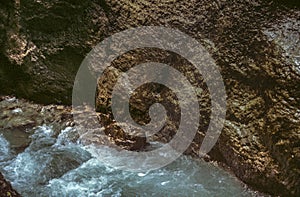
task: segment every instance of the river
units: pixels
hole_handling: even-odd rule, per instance
[[[22,152],[18,154],[11,149],[9,142],[5,139],[4,135],[0,135],[0,170],[18,192],[23,196],[33,197],[52,196],[121,196],[256,196],[255,192],[250,191],[243,186],[234,176],[213,164],[198,160],[193,159],[187,156],[182,156],[171,164],[161,169],[145,173],[138,173],[123,171],[107,166],[92,155],[91,148],[83,145],[77,142],[70,142],[69,137],[76,130],[70,127],[65,128],[59,135],[55,137],[53,129],[49,126],[44,125],[35,129],[30,145]],[[127,162],[126,154],[117,160]],[[115,157],[111,150],[111,160]]]

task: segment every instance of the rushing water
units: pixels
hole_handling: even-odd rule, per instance
[[[32,140],[30,145],[24,152],[17,154],[13,153],[8,142],[3,135],[0,135],[0,170],[11,183],[16,190],[24,196],[97,196],[251,196],[250,192],[246,190],[236,178],[223,170],[209,163],[192,159],[186,156],[181,157],[171,164],[161,169],[145,173],[137,173],[118,170],[105,165],[100,161],[92,156],[88,148],[80,144],[69,142],[68,137],[75,131],[71,128],[65,128],[58,137],[54,137],[54,133],[51,127],[43,126],[35,130],[35,133],[31,136]],[[126,154],[117,159],[126,162]]]

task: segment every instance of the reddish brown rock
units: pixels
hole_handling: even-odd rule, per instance
[[[146,25],[160,25],[179,29],[201,42],[212,55],[220,69],[226,87],[228,108],[225,127],[217,144],[210,154],[211,158],[226,163],[240,179],[254,188],[274,195],[291,196],[300,196],[300,172],[299,167],[300,155],[299,144],[300,132],[299,112],[300,106],[300,79],[298,57],[299,47],[299,7],[284,7],[284,3],[276,4],[272,1],[256,0],[211,1],[205,0],[180,1],[176,0],[160,1],[145,1],[111,0],[103,1],[90,0],[84,1],[37,1],[6,1],[0,5],[0,89],[2,94],[13,94],[42,103],[63,103],[70,104],[72,87],[77,69],[87,52],[104,38],[131,27]],[[136,94],[132,106],[134,118],[142,124],[150,120],[146,110],[152,102],[158,101],[174,107],[170,117],[170,123],[155,137],[165,142],[169,141],[176,130],[178,118],[176,100],[167,89],[158,87],[141,90],[142,94]],[[170,63],[188,76],[191,81],[202,79],[190,70],[187,63],[175,55],[167,52],[149,51],[145,53],[143,51],[134,55],[130,53],[115,61],[120,70],[128,68],[134,63],[141,63],[146,55],[147,61],[157,60]],[[209,121],[210,107],[209,91],[201,83],[198,88],[202,119],[198,134],[187,153],[196,154],[204,136]],[[99,87],[104,86],[97,96],[97,110],[104,113],[109,113],[111,86],[118,76],[118,73],[110,73],[112,81],[105,84],[99,83]],[[22,128],[32,127],[36,120],[32,119],[22,121],[19,125],[12,121],[8,121],[4,112],[3,118],[7,126],[16,124]],[[108,134],[116,137],[120,132],[112,126]],[[161,98],[154,98],[150,90],[162,94]],[[143,102],[137,102],[146,95],[150,97]],[[122,137],[120,144],[124,142]]]
[[[11,184],[5,180],[2,174],[0,172],[0,197],[20,197],[21,195],[11,187]]]

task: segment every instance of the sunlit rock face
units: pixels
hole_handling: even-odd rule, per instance
[[[55,0],[41,1],[29,0],[21,1],[8,1],[0,5],[0,62],[0,89],[2,94],[14,94],[42,103],[65,103],[70,104],[72,88],[76,72],[81,62],[90,49],[106,37],[131,27],[146,25],[161,25],[179,29],[199,41],[209,51],[219,67],[224,80],[227,94],[227,115],[225,125],[218,143],[210,153],[211,158],[227,163],[240,179],[257,189],[271,194],[295,196],[299,196],[300,175],[299,168],[300,152],[299,148],[300,128],[300,89],[299,44],[299,6],[286,8],[280,3],[275,4],[270,1],[244,1],[240,0],[228,1],[223,0],[215,2],[199,0],[185,1],[172,0],[162,2],[154,1],[141,1],[115,0],[62,1]],[[148,121],[147,108],[153,102],[161,102],[172,107],[173,111],[167,126],[155,137],[159,140],[167,142],[174,134],[178,120],[178,106],[174,97],[168,89],[159,87],[146,87],[132,97],[132,109],[137,122],[144,123]],[[140,50],[115,60],[114,65],[123,71],[138,63],[149,61],[156,61],[169,63],[187,76],[192,82],[203,79],[190,71],[189,63],[176,54],[154,50],[146,51]],[[193,143],[187,151],[188,154],[196,155],[208,125],[210,112],[210,99],[209,94],[204,83],[199,85],[199,102],[201,106],[201,125]],[[112,87],[118,77],[117,73],[106,72],[110,81],[98,84],[97,109],[102,112],[109,113],[110,98]],[[144,102],[137,102],[146,95],[149,99]],[[153,95],[159,93],[159,98]]]

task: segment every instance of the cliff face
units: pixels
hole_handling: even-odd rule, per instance
[[[212,158],[227,163],[240,179],[259,190],[278,195],[299,195],[300,175],[299,165],[300,161],[300,77],[299,54],[299,8],[285,8],[270,1],[227,1],[223,0],[214,2],[203,0],[182,1],[174,0],[161,2],[155,1],[146,1],[110,0],[64,1],[54,0],[42,1],[30,0],[22,1],[14,0],[0,4],[0,63],[0,84],[1,94],[14,94],[41,103],[59,103],[70,104],[72,87],[77,70],[86,53],[102,39],[127,28],[145,25],[161,25],[179,29],[201,42],[212,55],[220,69],[225,83],[227,95],[227,113],[225,126],[217,144],[210,154]],[[178,69],[185,73],[185,65],[189,64],[173,54],[166,54],[160,51],[145,52],[139,50],[132,60],[136,63],[141,63],[147,52],[147,58],[168,62],[169,60],[177,62]],[[208,123],[209,105],[209,93],[203,93],[203,110],[204,118],[199,132],[187,153],[194,154],[202,140]],[[130,54],[116,61],[116,65],[124,65],[132,55]],[[166,129],[161,136],[166,142],[172,134]],[[135,104],[136,111],[145,111],[145,105]],[[105,106],[100,98],[97,103],[99,110],[103,110]],[[162,95],[169,95],[168,91],[162,91]]]
[[[100,5],[92,1],[87,1],[83,2],[79,1],[19,1],[8,1],[0,6],[1,23],[0,27],[1,37],[1,76],[0,80],[2,93],[12,93],[43,103],[66,103],[70,104],[72,87],[77,70],[84,56],[90,49],[93,44],[100,40],[106,35],[98,32],[103,32],[108,30],[108,21],[103,10]]]

